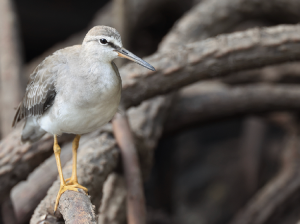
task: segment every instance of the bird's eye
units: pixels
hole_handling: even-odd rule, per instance
[[[108,43],[106,39],[102,38],[103,39],[100,39],[101,44],[105,45],[106,44]]]

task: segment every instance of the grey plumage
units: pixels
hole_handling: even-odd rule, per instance
[[[121,88],[121,79],[117,68],[112,60],[119,57],[123,57],[132,60],[141,65],[149,69],[154,70],[154,68],[149,64],[123,48],[120,35],[114,28],[103,26],[96,26],[89,31],[85,37],[82,44],[69,47],[59,50],[49,56],[40,64],[37,67],[31,75],[26,90],[25,95],[18,108],[13,122],[13,126],[22,119],[26,120],[21,139],[23,141],[35,141],[42,137],[46,132],[56,135],[63,133],[83,134],[95,130],[110,120],[116,111],[120,100]]]

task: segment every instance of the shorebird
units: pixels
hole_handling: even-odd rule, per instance
[[[53,148],[56,160],[60,182],[60,188],[55,202],[54,211],[56,211],[60,197],[66,190],[78,191],[79,188],[84,190],[87,194],[87,189],[79,184],[77,178],[77,151],[79,144],[80,136],[98,129],[103,125],[111,120],[114,115],[117,111],[121,96],[121,79],[117,68],[113,60],[119,57],[131,60],[151,70],[155,71],[154,67],[145,61],[123,48],[120,34],[113,28],[106,26],[96,26],[87,33],[83,41],[82,45],[76,45],[59,50],[46,58],[37,67],[31,75],[26,90],[24,98],[19,105],[13,122],[13,126],[22,119],[26,119],[21,138],[22,142],[33,142],[39,140],[46,132],[51,133],[54,137],[54,143]],[[72,143],[73,160],[71,177],[65,180],[63,176],[60,159],[60,155],[61,149],[57,141],[57,137],[63,133],[68,133],[77,134]]]

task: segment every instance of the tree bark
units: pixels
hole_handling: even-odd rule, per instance
[[[80,193],[77,192],[67,191],[63,194],[62,195],[60,201],[59,209],[64,218],[66,224],[97,224],[96,219],[95,211],[95,207],[91,204],[90,198],[83,192],[79,189]]]

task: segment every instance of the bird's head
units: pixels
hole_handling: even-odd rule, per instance
[[[148,63],[124,48],[123,48],[122,44],[121,37],[117,30],[111,27],[105,26],[95,26],[88,32],[83,41],[83,46],[98,55],[100,54],[102,59],[109,61],[111,61],[119,57],[128,59],[135,62],[140,65],[149,69],[155,72],[155,68]]]

